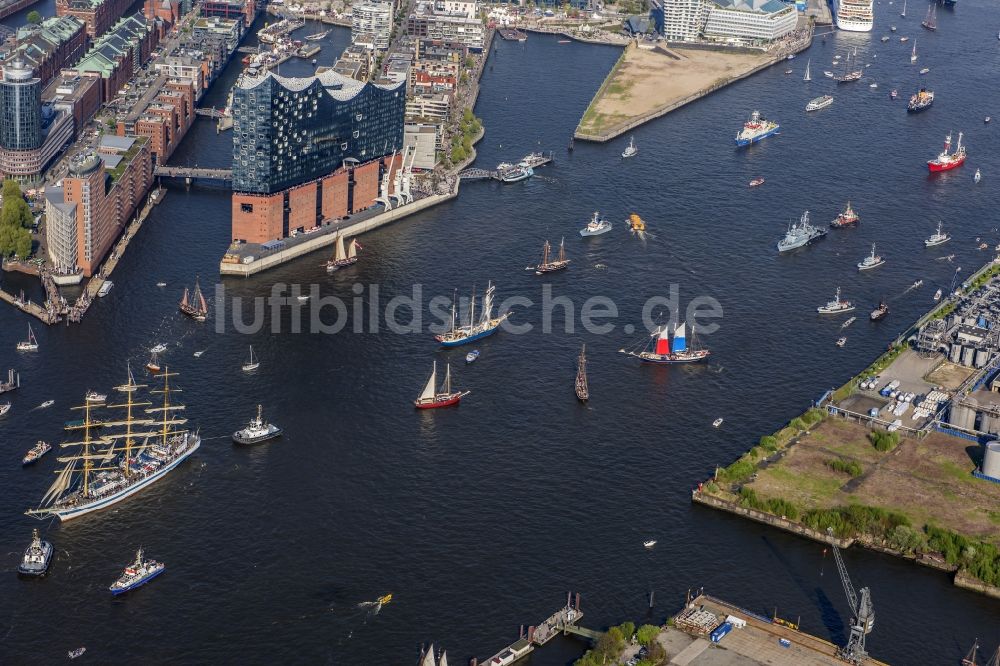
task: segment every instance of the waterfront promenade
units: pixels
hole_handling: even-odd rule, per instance
[[[606,142],[635,128],[773,65],[807,48],[812,42],[811,28],[801,28],[766,51],[751,49],[731,49],[716,47],[693,48],[689,45],[648,48],[646,44],[630,43],[595,95],[574,132],[574,139],[596,142]]]

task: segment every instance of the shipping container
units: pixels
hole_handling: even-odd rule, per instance
[[[710,638],[713,643],[719,643],[723,637],[731,631],[733,626],[730,622],[725,622],[711,632]]]

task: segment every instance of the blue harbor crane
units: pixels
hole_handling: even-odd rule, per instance
[[[865,648],[866,635],[870,633],[874,624],[874,612],[869,588],[865,587],[860,589],[860,600],[854,589],[837,545],[831,540],[832,547],[839,574],[853,615],[850,628],[850,635],[847,645],[839,649],[838,656],[851,664],[861,665],[869,658]],[[832,529],[828,528],[828,534],[832,535]]]

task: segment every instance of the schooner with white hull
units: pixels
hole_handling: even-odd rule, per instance
[[[61,448],[78,447],[79,454],[58,458],[67,465],[58,471],[56,480],[43,497],[39,508],[26,511],[27,515],[39,518],[54,516],[64,522],[110,506],[142,490],[165,476],[199,448],[201,441],[199,433],[176,428],[185,424],[188,419],[175,416],[185,406],[170,404],[170,393],[179,391],[170,387],[170,378],[178,375],[165,370],[156,377],[163,379],[163,388],[149,392],[163,396],[162,406],[152,407],[152,402],[135,400],[136,391],[146,386],[137,384],[129,370],[127,383],[114,388],[125,396],[122,403],[106,405],[85,401],[85,405],[75,408],[84,410],[84,420],[66,426],[67,430],[83,431],[83,440],[62,443]],[[123,420],[100,421],[100,434],[96,437],[92,431],[99,426],[92,417],[92,411],[101,408],[126,410]]]

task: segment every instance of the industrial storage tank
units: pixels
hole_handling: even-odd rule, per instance
[[[963,348],[962,357],[962,365],[971,367],[973,364],[975,350],[972,346],[968,346]]]
[[[984,349],[980,349],[976,351],[975,358],[975,367],[980,368],[984,367],[987,363],[989,359],[989,352]]]
[[[994,479],[1000,479],[1000,442],[995,441],[987,443],[982,466],[982,472],[984,475]]]
[[[949,359],[952,363],[959,364],[961,361],[961,353],[962,347],[958,344],[952,343],[950,346]]]

